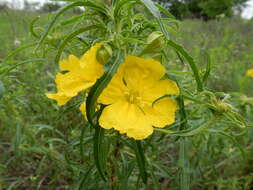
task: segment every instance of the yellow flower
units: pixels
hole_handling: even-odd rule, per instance
[[[73,55],[69,56],[68,60],[64,60],[60,61],[60,71],[68,71],[63,74],[59,72],[56,76],[55,82],[57,87],[57,93],[50,94],[52,93],[45,94],[48,98],[53,99],[57,101],[58,105],[63,105],[67,103],[72,97],[76,96],[79,92],[87,89],[91,87],[95,83],[97,79],[103,75],[103,66],[97,61],[96,56],[97,51],[101,47],[102,43],[97,43],[89,50],[79,59]]]
[[[87,119],[86,108],[86,102],[83,102],[79,107],[79,109],[81,112],[85,120],[89,120]],[[96,105],[95,111],[96,110],[97,112],[100,108],[100,105]]]
[[[246,74],[248,77],[253,77],[253,69],[249,69]]]
[[[168,94],[179,94],[179,90],[177,84],[173,81],[169,79],[160,80],[165,74],[165,69],[160,63],[152,59],[144,59],[133,56],[128,56],[112,80],[99,97],[98,102],[107,105],[100,116],[99,123],[103,128],[108,129],[113,128],[117,130],[121,133],[126,133],[128,136],[138,140],[146,138],[153,133],[153,126],[161,128],[173,123],[175,120],[175,114],[177,107],[177,105],[175,101],[169,97],[161,97]]]
[[[87,120],[86,109],[86,102],[83,102],[80,106],[79,108],[81,112],[85,119],[86,120]]]

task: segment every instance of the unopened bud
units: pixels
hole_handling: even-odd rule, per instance
[[[147,54],[150,53],[160,52],[162,47],[164,46],[165,41],[163,33],[158,31],[154,31],[156,32],[152,32],[148,37],[147,40],[147,44],[148,44],[142,52],[141,55]]]
[[[220,100],[215,99],[217,100],[212,100],[212,103],[215,107],[215,111],[221,114],[221,113],[225,113],[231,111],[233,108],[231,105]]]
[[[103,44],[99,50],[98,49],[96,57],[99,63],[103,65],[105,65],[108,61],[112,55],[112,51],[111,47],[107,44]]]
[[[154,32],[153,32],[149,35],[147,39],[147,43],[150,44],[157,46],[162,46],[164,43],[164,37],[162,32],[156,31]]]

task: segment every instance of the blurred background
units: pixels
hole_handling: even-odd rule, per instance
[[[188,16],[192,16],[191,13],[195,13],[195,17],[200,12],[204,10],[205,13],[209,13],[211,17],[210,10],[206,9],[214,9],[217,13],[212,12],[212,16],[215,16],[224,14],[228,16],[231,15],[231,9],[234,15],[234,13],[239,14],[245,19],[249,19],[253,17],[253,0],[220,0],[222,1],[214,0],[205,1],[201,0],[183,0],[185,1],[179,0],[154,0],[168,7],[171,12],[176,16],[180,18],[184,18]],[[8,6],[9,8],[18,9],[25,9],[29,8],[31,10],[41,9],[44,6],[50,4],[56,4],[60,6],[65,4],[59,1],[55,2],[48,0],[0,0],[0,6],[5,7],[3,6]]]

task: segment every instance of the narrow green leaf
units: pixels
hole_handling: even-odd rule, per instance
[[[49,32],[55,23],[59,16],[60,16],[65,12],[70,9],[77,6],[81,6],[82,4],[82,2],[78,1],[76,2],[74,2],[64,7],[54,14],[51,20],[48,24],[36,48],[37,49],[39,48],[44,41]]]
[[[6,62],[12,57],[23,51],[36,45],[38,43],[30,43],[32,44],[28,44],[20,47],[11,52],[4,60],[4,62]]]
[[[118,17],[120,13],[120,11],[125,4],[137,3],[136,2],[136,0],[121,0],[117,2],[114,9],[114,17],[116,18],[120,18]]]
[[[37,34],[36,33],[34,30],[34,25],[40,18],[40,16],[38,16],[32,20],[30,24],[30,28],[29,26],[30,30],[30,32],[32,35],[33,36],[36,38],[40,38],[41,37]]]
[[[18,123],[16,126],[16,130],[15,135],[13,139],[12,147],[14,151],[17,155],[18,157],[20,154],[20,150],[19,148],[21,144],[22,140],[22,129],[20,125]]]
[[[197,83],[197,87],[198,91],[203,91],[203,86],[202,81],[200,78],[199,72],[194,60],[187,52],[184,48],[171,40],[170,39],[168,31],[165,28],[163,23],[161,19],[161,16],[159,10],[154,3],[150,0],[141,0],[141,1],[149,10],[156,19],[160,26],[161,31],[163,32],[168,42],[168,44],[178,52],[180,52],[188,62],[193,72],[195,79]]]
[[[187,137],[181,137],[180,140],[180,146],[179,157],[180,175],[180,190],[189,190],[190,186],[189,181],[189,163],[187,151],[188,151],[187,144],[188,146],[188,139],[185,138]]]
[[[72,8],[80,6],[89,7],[99,11],[103,13],[104,14],[106,14],[106,12],[103,8],[98,5],[97,6],[94,2],[88,1],[76,1],[66,6],[61,9],[56,13],[53,16],[51,20],[48,24],[44,32],[44,33],[40,39],[40,40],[36,48],[37,49],[39,48],[44,41],[49,32],[55,23],[59,16],[60,16],[68,10]]]
[[[85,131],[88,127],[89,123],[87,121],[84,126],[82,128],[80,138],[80,150],[81,160],[84,161],[84,152],[83,143]]]
[[[202,80],[200,78],[199,72],[194,60],[182,46],[176,43],[171,40],[168,39],[168,44],[178,52],[186,59],[190,66],[193,72],[197,85],[197,90],[199,91],[203,91],[203,87]]]
[[[2,81],[0,79],[0,100],[2,98],[6,90]]]
[[[11,71],[19,66],[29,63],[37,62],[41,62],[45,61],[45,59],[37,58],[33,58],[35,59],[30,59],[16,64],[12,65],[11,66],[6,68],[1,74],[0,72],[0,76],[2,77],[6,75]]]
[[[160,184],[158,179],[156,175],[155,174],[155,167],[151,166],[151,170],[150,173],[152,178],[153,184],[155,190],[161,190],[161,184]]]
[[[153,2],[150,0],[140,0],[152,14],[154,17],[158,19],[161,18],[161,15],[159,10],[154,3],[155,2]]]
[[[90,25],[92,26],[88,26],[84,28],[79,29],[68,35],[63,41],[60,45],[57,52],[55,59],[55,63],[58,63],[60,59],[62,53],[64,49],[68,42],[69,42],[74,38],[80,34],[87,31],[98,28],[98,26],[96,25]]]
[[[45,130],[53,131],[54,132],[58,134],[59,136],[64,137],[64,134],[54,127],[49,125],[43,124],[32,124],[34,125],[30,125],[30,127],[35,127],[37,128],[35,133],[33,134],[36,135],[37,135],[41,132]]]
[[[97,99],[103,90],[108,84],[111,80],[113,76],[116,72],[118,68],[123,61],[124,57],[124,53],[120,50],[116,50],[116,55],[112,57],[107,65],[108,67],[108,69],[101,78],[99,78],[95,84],[91,89],[88,95],[86,103],[87,117],[88,121],[93,125],[95,125],[97,124],[94,124],[93,117],[95,112],[95,108]]]
[[[102,151],[104,133],[104,129],[98,125],[95,126],[95,130],[94,141],[93,150],[94,158],[96,166],[100,175],[105,182],[106,180],[105,167],[106,163],[104,162],[105,160],[102,155],[103,149]]]
[[[209,53],[206,51],[204,51],[204,55],[205,54],[207,59],[207,63],[205,73],[202,80],[203,80],[203,82],[204,84],[207,80],[210,74],[211,70],[211,59]]]
[[[161,12],[165,14],[168,18],[175,19],[176,19],[174,15],[173,15],[166,9],[159,4],[156,4],[156,5]]]
[[[79,181],[79,185],[77,189],[80,190],[87,189],[87,188],[86,184],[91,171],[92,171],[92,170],[94,166],[93,166],[89,167],[89,168],[85,174],[84,172],[84,174],[81,178],[80,183]]]
[[[136,156],[137,164],[139,168],[141,178],[142,178],[143,183],[147,184],[147,177],[146,166],[146,162],[144,152],[142,146],[141,141],[134,141],[135,152]]]
[[[246,156],[245,155],[245,151],[244,149],[233,136],[230,135],[223,131],[214,129],[211,129],[207,131],[209,132],[216,133],[228,138],[229,139],[235,144],[240,151],[242,156],[245,160]]]
[[[74,23],[83,18],[85,16],[81,15],[77,15],[79,16],[75,16],[69,19],[65,20],[63,22],[59,23],[63,26]]]

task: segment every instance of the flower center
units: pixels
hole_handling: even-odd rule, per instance
[[[133,104],[135,104],[142,107],[142,99],[138,91],[130,90],[129,90],[124,93],[125,95],[126,100],[130,103]]]

